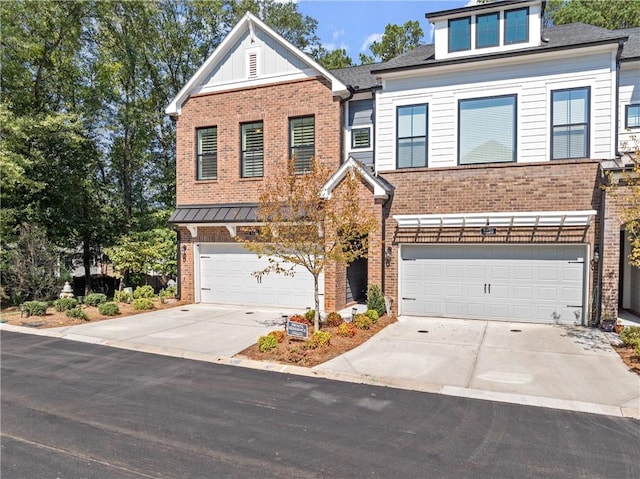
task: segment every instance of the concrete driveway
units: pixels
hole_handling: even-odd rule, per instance
[[[517,323],[431,318],[402,317],[398,322],[391,325],[356,349],[314,368],[319,371],[366,377],[372,382],[453,395],[609,414],[640,417],[640,376],[629,371],[612,347],[609,339],[613,334],[589,328]]]
[[[203,358],[220,357],[231,357],[256,342],[258,337],[278,327],[282,327],[282,313],[292,313],[286,310],[203,304],[192,304],[187,306],[166,309],[127,317],[47,330],[67,339],[121,347],[163,354],[168,354],[186,357],[195,357],[200,353]]]

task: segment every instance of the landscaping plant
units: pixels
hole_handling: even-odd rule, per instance
[[[84,299],[84,304],[96,307],[103,303],[107,302],[107,298],[105,294],[99,293],[89,293]]]
[[[28,315],[35,316],[45,316],[47,308],[47,303],[43,301],[28,301],[24,303],[24,310]]]
[[[155,296],[153,287],[150,285],[142,285],[144,286],[139,286],[134,290],[133,295],[134,299],[147,298],[152,298]]]
[[[78,301],[74,298],[61,298],[54,301],[54,305],[57,312],[63,312],[73,308],[78,305]]]
[[[370,317],[363,313],[360,313],[355,316],[353,323],[356,328],[365,330],[370,328],[372,324],[372,321]]]
[[[356,328],[354,324],[352,323],[343,323],[338,326],[337,334],[340,336],[345,337],[354,337],[356,333]]]
[[[384,296],[379,286],[375,285],[369,285],[367,292],[367,306],[369,310],[373,310],[377,311],[378,315],[381,316],[386,313],[386,308]]]
[[[120,314],[120,311],[117,303],[113,302],[108,302],[101,304],[98,306],[98,310],[100,314],[107,316],[114,316]]]
[[[154,309],[154,305],[152,300],[148,298],[137,298],[139,299],[134,299],[132,303],[134,309],[139,310],[149,310]]]
[[[373,324],[376,324],[379,318],[379,315],[377,311],[373,309],[369,309],[363,314],[366,314],[371,320]]]
[[[75,307],[70,309],[66,311],[65,315],[72,318],[81,319],[87,321],[89,320],[87,313],[83,310],[81,306],[77,306]]]
[[[132,295],[127,291],[116,291],[114,294],[114,301],[118,303],[130,303],[132,299]]]
[[[327,316],[323,324],[328,327],[336,327],[340,326],[343,322],[343,319],[341,315],[337,312],[330,312]]]
[[[619,333],[620,337],[625,345],[633,347],[636,355],[640,356],[640,326],[627,326]]]
[[[278,339],[273,335],[269,334],[265,336],[260,336],[258,340],[258,347],[261,352],[266,352],[276,348],[278,343]]]

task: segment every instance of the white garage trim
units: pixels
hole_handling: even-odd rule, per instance
[[[401,315],[447,317],[545,323],[576,324],[586,324],[588,311],[589,249],[587,244],[403,244],[398,249],[398,311]]]
[[[393,219],[397,221],[399,228],[410,228],[471,227],[497,226],[510,227],[525,227],[548,226],[554,227],[571,226],[588,226],[596,214],[596,210],[585,210],[581,211],[554,211],[532,212],[501,212],[479,213],[444,214],[400,215],[394,215]]]

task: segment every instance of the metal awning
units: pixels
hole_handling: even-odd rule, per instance
[[[444,214],[400,215],[394,215],[393,219],[397,221],[399,228],[406,228],[487,227],[552,227],[575,226],[589,226],[593,218],[596,214],[596,210],[584,210],[582,211],[553,211],[531,212],[501,212],[479,213]]]
[[[226,227],[232,236],[236,235],[237,227],[241,226],[256,225],[256,217],[258,205],[254,203],[239,203],[235,204],[209,205],[198,205],[178,206],[168,221],[171,224],[187,227],[191,233],[193,237],[197,237],[197,228],[207,226],[219,226]]]

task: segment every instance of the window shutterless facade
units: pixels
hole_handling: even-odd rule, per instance
[[[307,117],[292,118],[289,120],[290,154],[290,159],[295,158],[295,173],[303,173],[311,171],[311,164],[315,154],[315,119],[312,115]]]
[[[590,87],[584,87],[575,89],[557,90],[552,92],[551,127],[551,159],[587,158],[589,154],[589,119]]]
[[[469,50],[471,47],[471,17],[465,17],[463,18],[449,20],[448,24],[449,44],[449,52],[453,52]]]
[[[527,42],[528,40],[529,24],[529,10],[527,6],[526,8],[504,11],[504,45]]]
[[[516,99],[516,95],[507,95],[485,98],[459,100],[458,110],[458,163],[462,165],[484,163],[510,162],[516,161]]]
[[[476,18],[476,48],[483,48],[497,46],[499,45],[499,13],[487,13],[489,14],[477,15]]]
[[[201,180],[217,179],[217,127],[210,127],[197,129],[197,172],[196,179]]]
[[[263,122],[254,122],[241,125],[241,178],[262,177],[264,173],[264,145]]]
[[[640,104],[634,104],[630,105],[625,105],[625,128],[627,129],[636,128],[640,128]]]
[[[371,132],[371,128],[367,127],[363,128],[353,128],[351,131],[351,149],[370,148],[371,144],[371,137],[370,139]]]
[[[397,168],[423,167],[427,165],[427,130],[428,108],[428,104],[420,104],[416,105],[402,106],[397,107]]]

